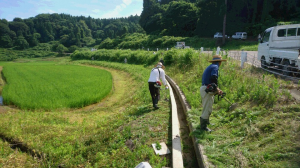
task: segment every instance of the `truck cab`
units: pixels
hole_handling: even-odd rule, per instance
[[[258,51],[258,60],[260,60],[262,68],[264,68],[267,66],[277,66],[278,68],[282,68],[288,71],[288,67],[296,67],[299,71],[300,67],[300,57],[299,53],[300,45],[300,24],[292,24],[290,25],[282,25],[268,28],[264,31],[259,40]],[[291,68],[294,69],[296,68]]]

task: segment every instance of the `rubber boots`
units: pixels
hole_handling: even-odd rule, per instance
[[[209,124],[209,119],[202,119],[200,116],[200,129],[208,132],[209,132],[213,131],[206,126]]]
[[[157,96],[154,100],[153,108],[154,107],[156,109],[160,108],[157,106],[158,102],[158,98]]]

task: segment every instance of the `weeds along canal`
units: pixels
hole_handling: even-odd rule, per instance
[[[177,112],[180,128],[180,133],[182,148],[182,154],[184,166],[186,168],[197,168],[199,167],[197,162],[196,153],[195,153],[192,139],[190,135],[190,131],[189,129],[187,120],[184,112],[183,107],[180,101],[179,97],[176,93],[176,91],[172,88],[173,89],[174,97],[176,102],[177,108]]]

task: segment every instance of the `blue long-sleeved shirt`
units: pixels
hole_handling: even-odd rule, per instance
[[[205,70],[202,76],[202,85],[207,85],[212,83],[211,78],[212,76],[216,76],[218,77],[219,64],[212,64],[208,66]]]

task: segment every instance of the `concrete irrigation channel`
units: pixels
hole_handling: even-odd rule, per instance
[[[208,162],[205,155],[203,153],[203,146],[197,143],[197,139],[191,135],[190,137],[190,132],[195,131],[191,124],[187,120],[187,112],[191,109],[183,93],[178,86],[170,77],[166,75],[166,79],[167,79],[170,86],[170,94],[172,109],[172,167],[175,168],[193,168],[197,167],[204,168],[208,167]],[[198,163],[193,163],[195,159]],[[180,145],[183,144],[183,147]]]

